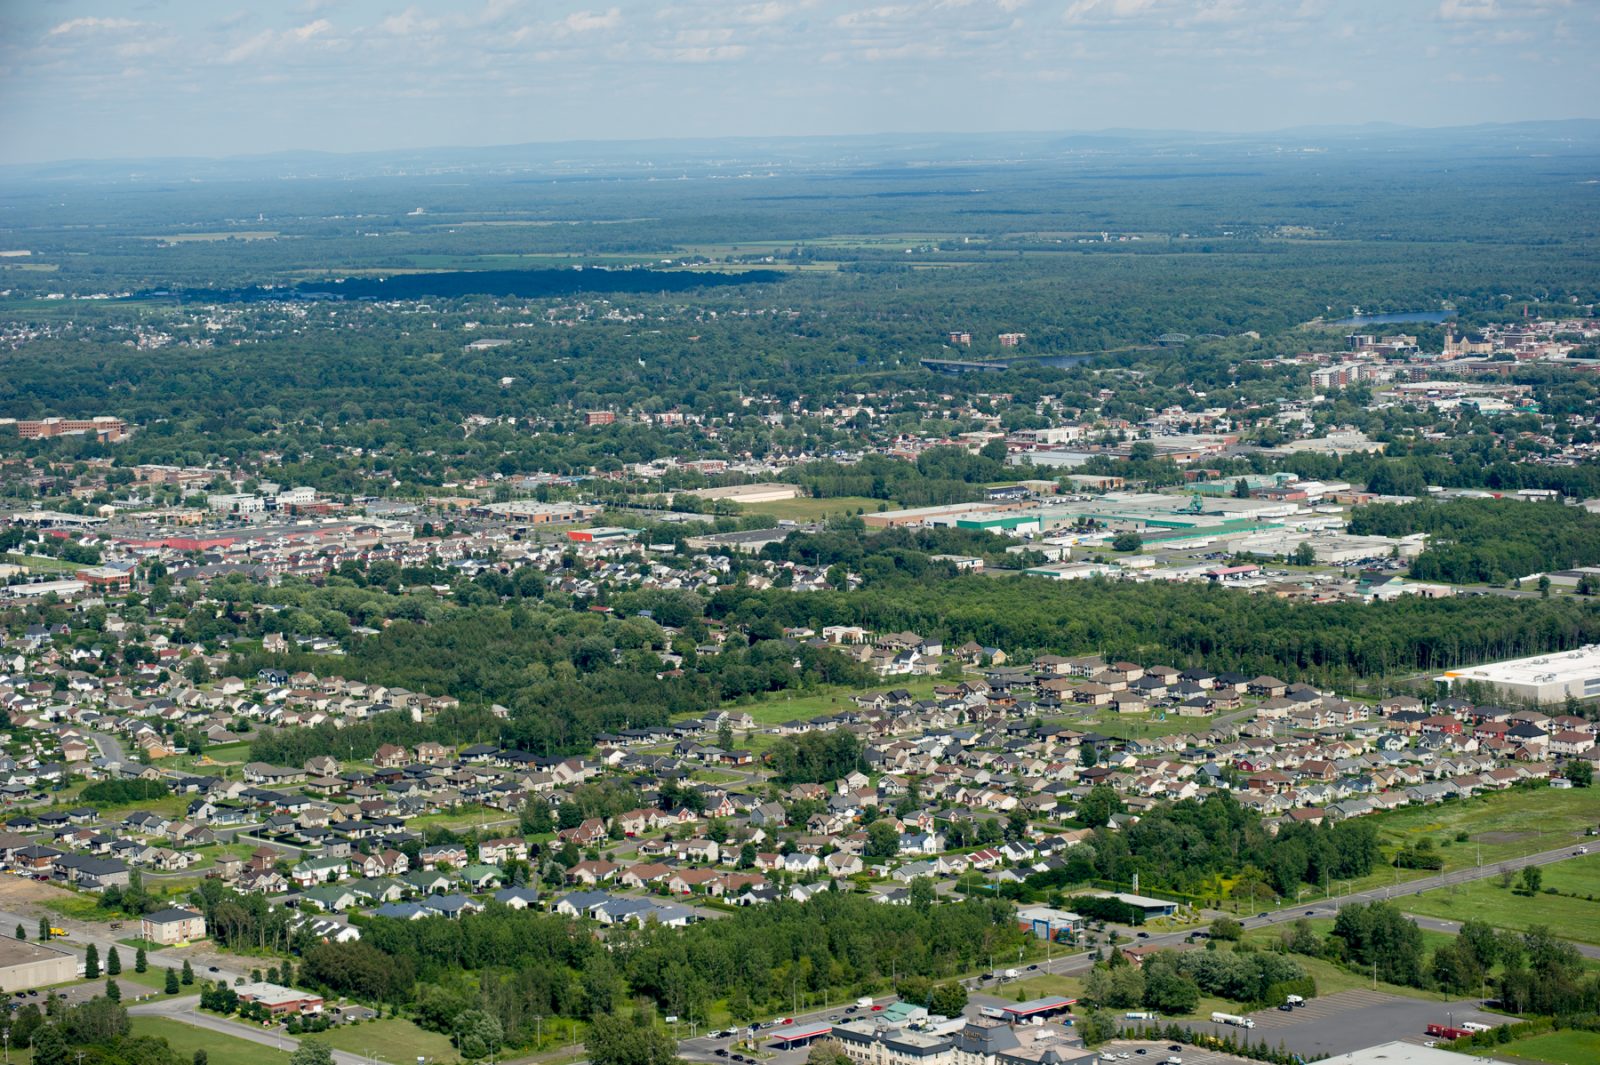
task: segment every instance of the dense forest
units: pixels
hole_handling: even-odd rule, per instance
[[[1445,504],[1423,501],[1402,505],[1356,508],[1351,517],[1350,532],[1360,535],[1402,536],[1420,532],[1428,534],[1428,548],[1410,564],[1411,575],[1420,579],[1462,583],[1499,583],[1537,573],[1600,564],[1600,514],[1558,504],[1530,505],[1521,502],[1493,500],[1459,500]]]

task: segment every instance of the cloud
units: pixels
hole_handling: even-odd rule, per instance
[[[49,30],[48,36],[53,37],[82,32],[90,32],[131,29],[141,25],[136,21],[119,18],[77,17],[60,23]]]
[[[424,17],[419,9],[414,5],[381,21],[378,25],[379,31],[392,36],[407,37],[420,33],[430,33],[436,30],[440,24],[438,20]]]
[[[672,50],[669,55],[676,61],[690,63],[703,63],[733,60],[743,57],[748,50],[742,45],[719,45],[717,46],[685,48]]]
[[[332,29],[332,24],[328,19],[318,19],[288,31],[294,39],[301,41],[307,41]]]
[[[579,33],[618,28],[622,23],[622,15],[619,8],[613,7],[603,12],[579,11],[569,15],[560,23],[568,32]]]
[[[1495,0],[1442,0],[1439,9],[1439,16],[1443,19],[1453,21],[1480,20],[1494,19],[1501,16]]]
[[[775,0],[767,0],[769,2],[749,4],[739,8],[734,13],[734,18],[741,22],[754,25],[766,25],[781,21],[788,13],[788,6]]]
[[[323,39],[333,30],[333,25],[328,19],[318,19],[280,32],[264,30],[244,39],[222,54],[221,61],[230,64],[240,63],[266,51],[279,50]]]
[[[1150,13],[1157,7],[1157,0],[1074,0],[1063,13],[1063,19],[1069,23],[1125,21]]]
[[[268,48],[274,43],[276,36],[272,31],[261,31],[236,45],[224,53],[222,58],[225,63],[238,63]]]

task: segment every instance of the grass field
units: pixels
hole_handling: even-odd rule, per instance
[[[769,726],[795,719],[806,719],[825,714],[836,713],[849,707],[851,696],[904,689],[920,699],[930,697],[936,685],[952,682],[932,677],[905,677],[898,683],[886,683],[880,687],[861,689],[844,686],[829,688],[818,692],[798,695],[783,693],[766,700],[743,706],[732,706],[727,709],[748,712],[758,725]]]
[[[287,1052],[165,1018],[137,1016],[131,1018],[132,1035],[164,1038],[181,1060],[190,1060],[196,1050],[205,1049],[210,1065],[286,1065],[290,1057]]]
[[[400,1065],[408,1065],[424,1055],[430,1063],[456,1063],[459,1059],[448,1038],[441,1034],[423,1030],[409,1020],[398,1018],[387,1019],[334,1028],[317,1036],[334,1048]]]
[[[859,510],[869,514],[885,509],[900,509],[888,501],[864,497],[847,496],[832,498],[813,498],[807,497],[739,505],[742,513],[770,515],[776,518],[800,521],[816,521],[839,515],[853,515]]]
[[[1038,975],[1008,983],[999,989],[989,991],[1000,997],[1020,1002],[1051,995],[1058,995],[1075,998],[1081,997],[1083,989],[1082,981],[1078,978],[1052,974]]]
[[[1105,735],[1124,740],[1157,738],[1185,733],[1203,733],[1211,728],[1215,717],[1184,717],[1170,712],[1163,718],[1157,713],[1131,715],[1111,713],[1101,713],[1078,719],[1070,718],[1066,719],[1073,729],[1092,725],[1095,730]]]
[[[69,562],[46,556],[23,555],[8,553],[0,557],[0,561],[10,564],[21,565],[36,573],[73,573],[86,567],[82,564]]]
[[[1548,1033],[1497,1047],[1474,1052],[1480,1056],[1509,1057],[1558,1065],[1592,1065],[1600,1060],[1600,1033],[1567,1030]]]
[[[1479,864],[1487,866],[1503,860],[1579,843],[1584,829],[1600,822],[1600,796],[1590,789],[1559,790],[1537,788],[1517,789],[1429,806],[1410,807],[1371,816],[1387,853],[1407,842],[1429,837],[1444,861],[1443,872]],[[1384,865],[1369,876],[1343,885],[1332,885],[1335,894],[1404,885],[1407,881],[1433,875],[1430,871],[1397,869]],[[1468,833],[1468,842],[1455,842],[1456,834]]]
[[[1524,931],[1535,925],[1546,925],[1567,939],[1600,945],[1600,901],[1541,893],[1530,897],[1513,894],[1509,888],[1501,887],[1499,876],[1464,884],[1441,888],[1402,900],[1403,907],[1410,912],[1457,921],[1482,920],[1501,928]],[[1600,853],[1542,867],[1543,886],[1584,895],[1600,895]]]

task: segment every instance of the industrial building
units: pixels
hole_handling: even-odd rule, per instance
[[[1488,687],[1508,698],[1546,704],[1560,703],[1570,696],[1579,700],[1600,696],[1600,645],[1586,645],[1578,649],[1449,671],[1435,678],[1438,683],[1451,687],[1468,682]]]
[[[803,495],[800,486],[786,483],[768,482],[693,490],[687,490],[683,494],[710,501],[723,500],[741,504],[754,504],[794,499]]]
[[[74,954],[47,945],[0,937],[0,992],[12,993],[71,981],[77,978],[78,959]]]

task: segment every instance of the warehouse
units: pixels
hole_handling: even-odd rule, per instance
[[[1585,645],[1579,649],[1449,671],[1435,678],[1437,682],[1448,687],[1468,682],[1494,689],[1504,697],[1546,704],[1560,703],[1569,697],[1583,699],[1600,696],[1600,645]]]
[[[767,482],[686,491],[682,493],[710,501],[721,500],[742,504],[756,504],[788,500],[800,497],[802,493],[800,485],[774,482]]]
[[[78,977],[78,959],[74,954],[48,946],[0,936],[0,992],[12,993],[72,981]]]

